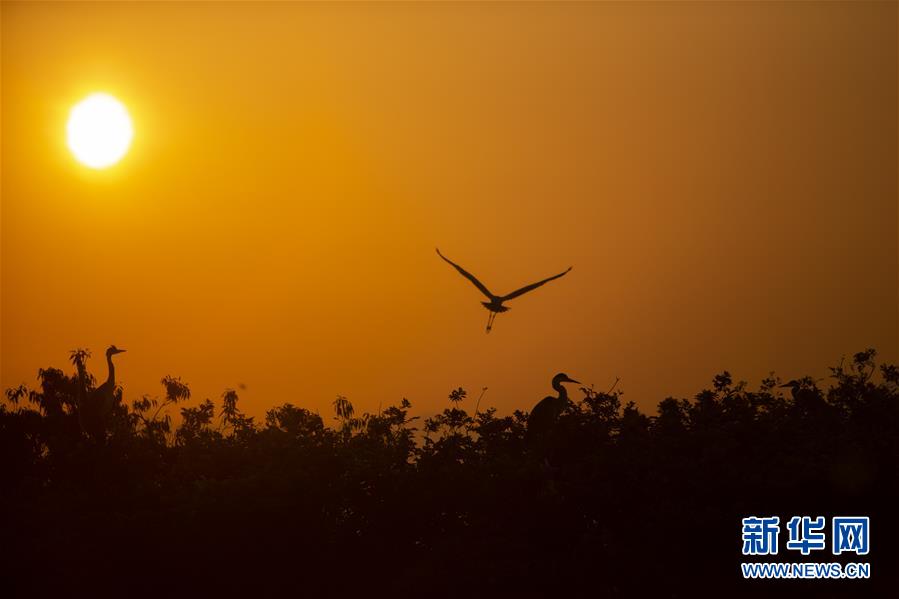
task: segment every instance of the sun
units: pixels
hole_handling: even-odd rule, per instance
[[[131,119],[125,106],[113,96],[103,93],[93,93],[74,106],[70,113],[67,125],[67,145],[77,160],[89,168],[102,169],[113,165],[120,161],[129,149],[133,135],[133,129]]]

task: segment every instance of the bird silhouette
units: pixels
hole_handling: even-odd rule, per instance
[[[552,469],[549,461],[550,455],[550,441],[554,427],[568,402],[568,390],[563,387],[563,383],[580,383],[561,371],[553,379],[552,387],[559,394],[555,397],[549,395],[540,400],[528,416],[528,427],[525,433],[525,442],[534,456],[543,457],[543,466],[547,474],[551,473]]]
[[[568,402],[568,391],[561,383],[581,384],[563,372],[559,372],[553,379],[552,385],[558,394],[555,398],[550,394],[540,400],[528,416],[528,436],[534,435],[541,436],[546,434],[556,422]]]
[[[818,382],[806,376],[806,378],[797,380],[798,379],[791,380],[784,384],[779,385],[780,388],[790,388],[795,407],[807,415],[814,415],[820,413],[825,406],[825,402],[820,392],[814,385]]]
[[[798,380],[794,379],[778,386],[781,388],[787,388],[791,389],[791,393],[795,399],[796,396],[802,388],[802,383]]]
[[[115,368],[111,356],[127,351],[112,345],[106,351],[106,355],[108,370],[107,380],[85,397],[79,410],[79,420],[84,431],[94,438],[100,438],[104,434],[109,416],[114,408],[116,383],[115,378]]]
[[[441,258],[452,266],[461,274],[475,285],[490,301],[480,303],[489,311],[486,332],[489,333],[492,329],[493,323],[497,314],[508,311],[510,308],[502,304],[505,302],[514,299],[543,285],[548,282],[561,277],[568,273],[572,268],[571,266],[563,272],[534,283],[527,285],[508,294],[500,296],[494,294],[482,283],[473,275],[443,255],[437,247],[437,253]]]

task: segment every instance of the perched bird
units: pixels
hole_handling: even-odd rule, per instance
[[[543,285],[548,282],[561,277],[568,273],[571,269],[571,267],[561,273],[523,287],[506,295],[500,296],[494,294],[482,283],[473,275],[444,256],[438,248],[437,252],[440,257],[452,266],[461,274],[475,285],[490,301],[480,303],[489,311],[489,314],[486,329],[487,334],[491,331],[496,314],[508,311],[510,308],[502,304],[510,300],[518,297]]]
[[[127,351],[111,345],[106,351],[108,370],[107,380],[85,397],[79,410],[79,420],[83,430],[93,437],[98,438],[105,432],[108,419],[114,407],[116,386],[114,365],[111,356]]]
[[[778,386],[781,388],[787,388],[791,389],[791,395],[795,398],[802,388],[802,383],[798,380],[794,379]]]
[[[536,404],[528,416],[527,435],[528,444],[532,447],[544,445],[552,429],[568,402],[568,393],[563,384],[568,383],[581,384],[577,380],[571,379],[566,373],[559,373],[552,378],[552,388],[559,394],[555,397],[549,395]]]
[[[799,380],[791,380],[784,384],[779,385],[780,388],[790,388],[794,406],[807,415],[820,412],[825,406],[825,402],[820,390],[814,385],[817,381],[808,378]]]

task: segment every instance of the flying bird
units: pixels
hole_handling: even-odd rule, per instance
[[[561,277],[568,273],[571,269],[571,267],[561,273],[523,287],[506,295],[500,296],[494,294],[482,283],[473,275],[461,267],[444,256],[437,247],[437,253],[441,258],[452,266],[462,275],[474,284],[490,301],[480,302],[489,312],[486,330],[488,334],[492,329],[493,323],[497,314],[508,311],[510,308],[502,304],[505,302],[514,299],[543,285],[548,282]]]

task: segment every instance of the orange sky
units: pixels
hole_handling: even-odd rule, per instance
[[[534,405],[558,370],[604,389],[620,375],[625,397],[650,410],[664,396],[693,393],[725,367],[754,384],[773,367],[786,377],[824,373],[842,355],[873,346],[894,362],[899,354],[897,209],[897,3],[361,4],[2,3],[2,315],[0,384],[34,383],[38,366],[66,366],[67,351],[82,345],[94,350],[93,367],[105,378],[102,350],[112,342],[129,350],[116,358],[127,399],[159,392],[162,375],[182,376],[199,400],[244,383],[241,400],[253,415],[284,401],[324,411],[338,393],[369,411],[408,396],[420,414],[442,408],[451,387],[490,388],[485,401],[505,412]],[[113,93],[127,105],[135,121],[135,142],[123,163],[94,173],[74,162],[64,143],[65,120],[72,105],[92,90]],[[480,294],[434,254],[435,245],[501,293],[574,265],[571,274],[511,303],[488,337]]]

